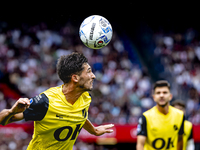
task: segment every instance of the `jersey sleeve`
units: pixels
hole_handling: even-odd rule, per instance
[[[190,133],[190,135],[187,140],[193,139],[193,128],[192,126]]]
[[[185,134],[184,133],[184,126],[185,116],[183,114],[183,118],[180,129],[178,134],[181,135]]]
[[[143,114],[141,118],[140,116],[137,127],[137,135],[140,135],[147,136],[147,130],[146,125],[147,127],[146,118]]]
[[[47,112],[49,105],[49,101],[48,97],[44,94],[42,94],[37,96],[36,96],[30,99],[30,107],[23,112],[24,117],[26,121],[32,120],[33,121],[38,121],[42,120],[45,116]]]

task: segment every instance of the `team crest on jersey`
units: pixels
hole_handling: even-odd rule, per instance
[[[174,129],[175,131],[179,129],[178,128],[177,125],[174,125]]]

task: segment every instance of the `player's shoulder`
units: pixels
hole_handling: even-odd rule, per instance
[[[190,121],[186,120],[185,121],[184,123],[185,127],[189,127],[187,128],[192,127],[192,123]]]
[[[81,95],[84,96],[87,98],[91,98],[91,94],[89,92],[85,92]]]
[[[150,109],[144,112],[143,115],[146,116],[153,115],[156,111],[156,106],[155,106]]]
[[[174,107],[170,106],[169,105],[169,109],[172,110],[170,112],[174,114],[176,113],[177,114],[183,116],[184,115],[183,111],[180,110]]]
[[[60,85],[61,86],[52,87],[48,89],[45,91],[43,91],[47,93],[50,92],[56,92],[61,91],[62,86]]]
[[[62,93],[62,86],[55,86],[57,87],[52,87],[43,92],[41,93],[43,93],[47,96],[57,95],[58,94]]]
[[[81,96],[83,97],[84,101],[91,101],[91,94],[88,92],[84,92]]]

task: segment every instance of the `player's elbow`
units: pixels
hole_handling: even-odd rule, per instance
[[[10,119],[9,121],[5,120],[2,120],[0,123],[1,125],[5,126],[10,123]]]
[[[7,121],[2,119],[0,122],[0,124],[4,126],[8,124],[8,122]]]
[[[4,126],[8,124],[6,123],[7,121],[8,115],[9,117],[9,113],[8,109],[5,109],[1,111],[0,114],[0,124]]]
[[[6,117],[3,119],[2,120],[1,122],[0,120],[0,124],[4,126],[5,126],[10,123],[15,121],[15,117],[13,116],[11,117]]]
[[[0,124],[4,126],[7,125],[6,123],[2,121],[1,123],[0,121]]]

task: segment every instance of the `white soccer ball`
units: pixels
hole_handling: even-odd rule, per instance
[[[112,29],[111,25],[107,19],[101,16],[97,15],[93,15],[88,17],[82,22],[82,23],[79,30],[79,33],[81,41],[88,47],[92,49],[99,49],[107,45],[110,41],[112,37]]]

